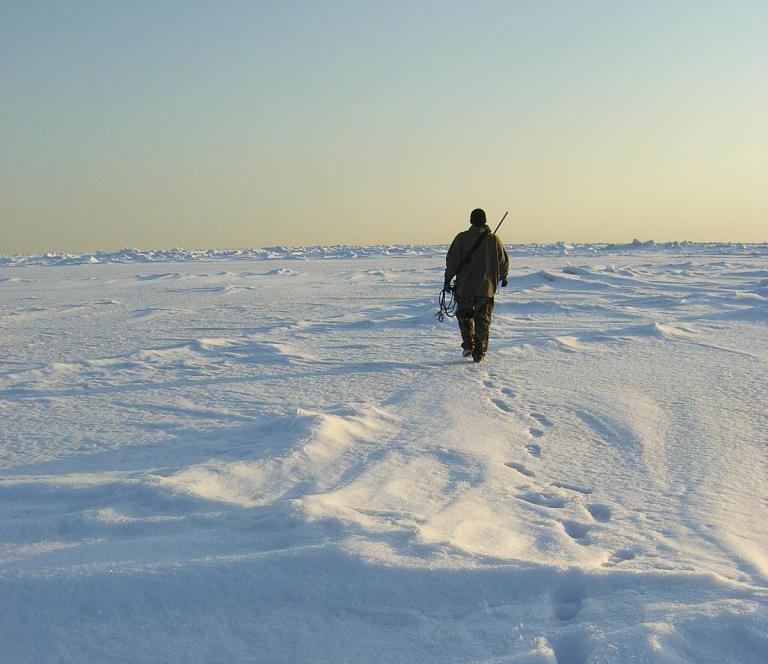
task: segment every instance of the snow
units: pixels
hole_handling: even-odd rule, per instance
[[[0,267],[41,265],[52,266],[111,263],[168,263],[181,262],[330,259],[401,257],[421,257],[438,258],[445,255],[448,245],[391,245],[351,246],[338,245],[332,246],[286,247],[281,246],[243,249],[195,249],[175,248],[168,250],[142,250],[135,248],[126,248],[116,251],[100,251],[77,254],[63,254],[52,252],[39,255],[29,254],[0,256]],[[535,256],[598,256],[646,253],[651,254],[663,253],[679,256],[700,256],[705,255],[762,257],[768,252],[768,244],[671,242],[657,243],[653,240],[643,241],[635,239],[632,243],[622,244],[592,243],[574,244],[559,242],[552,244],[519,244],[506,246],[510,255],[522,257]],[[289,273],[294,270],[285,267],[279,268]]]
[[[635,242],[627,245],[513,245],[509,286],[497,296],[488,362],[476,365],[461,359],[456,322],[436,322],[445,247],[270,248],[265,250],[141,251],[0,258],[0,634],[3,662],[457,662],[567,664],[644,662],[755,663],[768,661],[768,245]]]

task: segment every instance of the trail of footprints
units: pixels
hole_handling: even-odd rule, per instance
[[[610,522],[612,518],[611,506],[603,503],[590,501],[584,505],[591,518],[591,523],[584,523],[571,519],[557,519],[567,535],[578,544],[588,546],[592,543],[589,536],[592,529],[596,526]],[[547,431],[555,425],[545,414],[531,411],[525,413],[525,418],[533,422],[526,430],[532,442],[526,444],[525,449],[532,460],[541,459],[543,452],[542,443]],[[538,489],[525,485],[516,497],[521,500],[540,507],[555,510],[565,508],[571,500],[561,492],[545,489]],[[497,386],[495,373],[490,373],[482,384],[494,394],[489,398],[491,403],[504,414],[519,414],[520,409],[512,401],[516,395],[511,388]],[[594,489],[563,481],[554,481],[548,486],[586,497],[593,493]],[[628,548],[615,551],[605,565],[614,565],[635,558],[636,552]],[[532,479],[536,477],[536,472],[521,462],[509,461],[504,464],[509,468],[525,478]],[[578,610],[572,615],[570,610],[559,609],[556,613],[561,620],[570,620]]]
[[[510,400],[516,396],[515,391],[508,387],[503,387],[497,388],[495,381],[494,383],[495,374],[489,374],[489,378],[484,381],[484,386],[489,389],[495,391],[501,396],[491,397],[491,403],[502,412],[507,413],[514,413],[514,408]],[[531,412],[527,415],[539,426],[532,426],[528,428],[529,435],[533,438],[542,438],[546,432],[540,427],[549,428],[553,426],[551,421],[544,415],[535,412]],[[534,456],[540,456],[541,450],[540,445],[528,445],[528,451]]]
[[[497,387],[495,380],[496,373],[489,373],[487,378],[483,383],[486,388],[496,393],[496,396],[490,397],[490,401],[497,409],[506,414],[512,414],[516,412],[512,400],[516,395],[513,389],[503,386]],[[531,411],[525,416],[534,423],[526,429],[528,434],[533,440],[544,438],[546,429],[553,427],[551,420],[543,414]],[[533,442],[526,445],[527,452],[534,458],[540,458],[543,451],[540,444]],[[534,473],[518,463],[509,463],[508,466],[529,477],[535,477]]]

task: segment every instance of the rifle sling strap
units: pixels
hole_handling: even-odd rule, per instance
[[[470,262],[472,255],[477,248],[484,239],[491,234],[488,229],[484,229],[483,233],[480,236],[475,242],[470,249],[467,255],[462,262],[459,267],[457,271],[455,276],[457,276],[461,270],[463,266]]]

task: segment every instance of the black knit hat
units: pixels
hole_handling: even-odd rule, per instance
[[[472,210],[470,217],[470,222],[472,225],[483,226],[486,224],[486,215],[484,210],[479,208]]]

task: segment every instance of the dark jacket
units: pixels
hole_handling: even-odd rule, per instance
[[[449,281],[458,273],[455,290],[458,295],[470,296],[474,295],[490,297],[494,296],[501,278],[508,276],[509,260],[502,241],[497,236],[492,234],[489,227],[485,226],[473,226],[457,235],[450,246],[446,259],[445,282]],[[482,239],[472,254],[470,261],[462,266],[463,261],[480,236],[484,231],[488,235]]]

